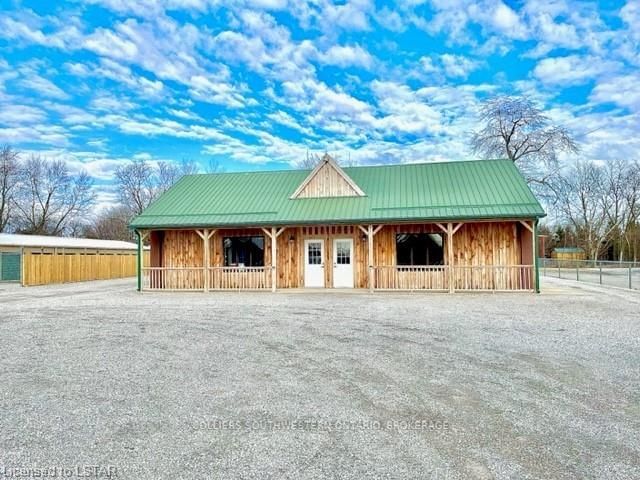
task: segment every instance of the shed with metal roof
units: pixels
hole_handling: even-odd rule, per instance
[[[134,277],[136,273],[138,246],[131,242],[95,239],[36,235],[0,234],[0,282],[19,282],[25,286],[128,277]]]

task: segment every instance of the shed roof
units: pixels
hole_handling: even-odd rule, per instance
[[[552,251],[559,253],[583,253],[585,249],[578,247],[557,247]]]
[[[122,241],[103,240],[79,238],[32,235],[10,234],[0,234],[0,246],[12,247],[53,248],[81,248],[111,250],[136,250],[137,247],[135,243]]]
[[[289,198],[309,175],[310,170],[264,171],[256,172],[188,175],[183,178],[132,221],[131,228],[166,228],[222,226],[298,225],[328,223],[344,223],[511,218],[537,218],[546,215],[517,168],[511,160],[484,160],[358,167],[348,167],[343,170],[364,192],[365,196],[310,198]]]

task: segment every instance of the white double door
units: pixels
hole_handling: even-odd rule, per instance
[[[333,272],[333,287],[338,288],[353,288],[354,284],[353,257],[353,239],[349,238],[333,239],[333,262],[332,266]],[[305,247],[304,258],[305,265],[304,272],[304,281],[305,287],[325,287],[325,263],[324,265],[325,250],[324,239],[306,239],[304,246]]]

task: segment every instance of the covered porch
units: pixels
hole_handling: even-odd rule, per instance
[[[137,230],[139,244],[148,243],[151,251],[147,262],[139,261],[138,290],[189,290],[193,291],[238,290],[268,290],[310,288],[350,288],[374,290],[435,291],[537,291],[535,220],[514,219],[396,224],[273,226],[235,229],[217,227],[185,229]]]

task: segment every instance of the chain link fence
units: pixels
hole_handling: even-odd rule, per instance
[[[545,258],[541,258],[539,263],[540,267],[540,273],[544,276],[572,280],[600,285],[631,289],[640,290],[640,262],[595,261],[591,260],[561,260]]]

